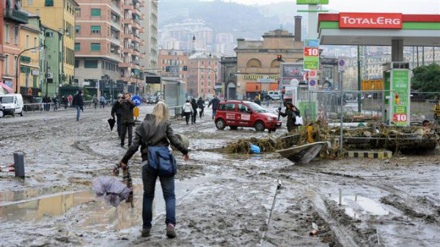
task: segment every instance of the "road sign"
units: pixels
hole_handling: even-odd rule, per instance
[[[141,100],[140,96],[136,95],[132,97],[132,101],[134,102],[136,106],[139,106],[141,104]]]
[[[309,85],[313,87],[314,86],[316,85],[316,81],[314,80],[310,80],[309,83]]]
[[[304,50],[304,69],[314,70],[318,70],[319,68],[319,40],[317,39],[306,39],[304,42],[305,45]]]
[[[338,64],[338,70],[341,72],[345,71],[345,61],[341,59],[339,59]]]
[[[310,79],[318,79],[318,71],[316,70],[312,70],[308,71],[309,80]]]

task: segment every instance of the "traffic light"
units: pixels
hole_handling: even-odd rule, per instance
[[[279,62],[284,61],[282,59],[282,55],[277,55],[277,61],[281,61]]]
[[[166,66],[166,72],[170,72],[170,66]]]
[[[188,69],[188,68],[185,64],[183,67],[183,71],[187,71]]]

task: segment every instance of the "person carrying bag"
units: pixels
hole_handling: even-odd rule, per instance
[[[142,169],[142,177],[144,193],[143,194],[143,203],[142,216],[143,222],[142,233],[142,237],[148,237],[152,228],[153,204],[156,180],[159,176],[166,206],[166,216],[165,220],[166,228],[166,237],[171,238],[176,237],[175,227],[176,223],[176,215],[175,180],[176,163],[168,148],[170,144],[179,150],[184,156],[185,161],[189,160],[188,150],[175,135],[169,120],[169,110],[167,106],[164,102],[160,102],[155,105],[152,114],[147,114],[141,124],[136,128],[133,142],[121,160],[120,165],[122,169],[127,169],[127,163],[140,147],[143,164]],[[172,167],[166,174],[160,172],[160,167]],[[166,162],[170,162],[170,166],[168,166]]]

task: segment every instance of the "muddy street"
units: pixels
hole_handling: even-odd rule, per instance
[[[217,151],[229,143],[244,138],[278,137],[287,132],[285,127],[273,133],[259,132],[249,128],[218,131],[210,117],[210,109],[193,125],[188,125],[180,118],[171,120],[175,133],[187,136],[190,141],[190,160],[185,162],[179,153],[174,153],[179,164],[176,179],[177,213],[176,238],[171,240],[165,237],[165,211],[159,182],[156,187],[155,213],[151,237],[141,238],[142,187],[139,151],[130,162],[134,185],[134,208],[125,202],[115,209],[94,196],[91,186],[93,178],[112,175],[113,166],[121,159],[126,150],[120,147],[116,131],[110,131],[107,120],[110,116],[110,108],[98,109],[86,108],[79,122],[75,121],[75,110],[29,114],[22,117],[0,118],[0,167],[6,167],[13,162],[13,152],[24,151],[26,176],[24,180],[14,177],[14,173],[3,170],[0,174],[0,246],[246,246],[430,246],[440,246],[437,233],[440,229],[440,162],[438,146],[434,153],[421,156],[394,155],[391,159],[343,159],[331,160],[317,159],[306,165],[296,165],[276,153],[248,154],[226,154]],[[140,117],[151,111],[152,106],[140,106]]]

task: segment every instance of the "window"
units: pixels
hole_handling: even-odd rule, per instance
[[[87,68],[98,68],[98,60],[85,60],[84,63],[84,67]]]
[[[81,8],[77,7],[75,9],[75,16],[77,17],[81,17]]]
[[[33,47],[37,47],[37,37],[34,37],[33,42]]]
[[[78,34],[80,33],[81,27],[82,26],[76,25],[75,28],[75,33]]]
[[[75,60],[75,68],[79,68],[80,61],[76,59]]]
[[[33,0],[28,0],[28,5],[31,6],[33,5]]]
[[[100,34],[101,32],[101,26],[91,26],[91,33],[96,34]]]
[[[93,17],[97,17],[101,16],[101,9],[97,9],[93,8],[91,10],[91,16]]]
[[[19,30],[18,24],[16,27],[15,25],[14,32],[14,41],[16,45],[18,44]]]
[[[7,55],[5,56],[4,65],[4,71],[6,75],[9,75],[9,55]]]
[[[5,38],[5,43],[9,43],[10,39],[10,28],[9,24],[6,24],[5,27],[5,36],[4,34]]]
[[[75,51],[80,51],[81,44],[79,43],[75,43]]]
[[[30,39],[29,35],[26,35],[26,38],[25,43],[26,49],[29,48],[29,37]]]
[[[54,0],[45,0],[45,6],[54,6]]]
[[[101,49],[101,44],[99,43],[91,43],[91,51],[100,51]]]

